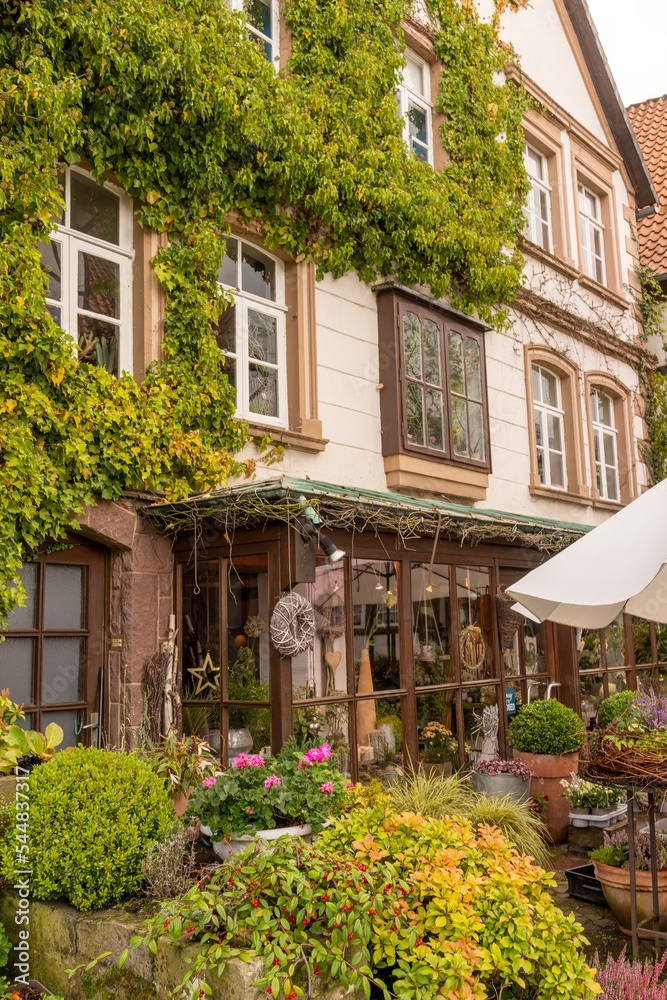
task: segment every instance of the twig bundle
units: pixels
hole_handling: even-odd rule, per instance
[[[580,751],[579,758],[579,775],[598,782],[605,781],[645,788],[667,788],[667,754],[662,747],[649,747],[644,741],[647,734],[639,736],[607,729],[589,735]]]

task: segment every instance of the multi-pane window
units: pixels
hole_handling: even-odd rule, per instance
[[[429,68],[427,64],[411,53],[408,53],[402,84],[398,89],[397,98],[400,114],[404,121],[404,138],[412,153],[423,162],[433,163],[433,150]]]
[[[548,251],[552,249],[550,208],[551,190],[548,180],[548,171],[547,158],[532,147],[526,145],[524,151],[524,162],[531,186],[524,208],[524,214],[526,221],[525,234],[530,241]]]
[[[565,458],[564,413],[562,405],[562,394],[561,379],[553,372],[539,365],[532,365],[532,388],[534,423],[538,473],[543,486],[565,489]]]
[[[402,357],[404,427],[404,445],[409,448],[416,448],[462,460],[483,463],[487,460],[485,397],[483,346],[481,336],[447,324],[442,316],[420,308],[405,305],[400,311],[399,319]]]
[[[230,237],[227,242],[227,250],[218,274],[220,284],[234,291],[234,303],[223,312],[218,328],[218,343],[227,357],[227,373],[237,392],[237,411],[240,416],[276,425],[285,424],[287,414],[285,340],[284,271],[282,263],[238,238]]]
[[[448,359],[449,381],[452,421],[453,451],[454,455],[480,461],[485,461],[485,427],[483,396],[481,347],[479,341],[475,338],[450,330],[448,334]]]
[[[278,0],[227,0],[232,10],[241,12],[245,15],[249,38],[257,40],[262,47],[267,60],[278,67],[279,62],[279,21]]]
[[[617,502],[620,498],[617,438],[617,430],[615,425],[614,400],[599,389],[594,389],[591,396],[592,410],[592,425],[596,470],[597,487],[601,498]]]
[[[405,402],[407,443],[440,452],[445,452],[444,385],[440,327],[430,319],[421,320],[416,313],[405,311],[403,318],[403,344],[405,383]]]
[[[601,215],[601,204],[599,196],[583,185],[579,183],[578,188],[580,231],[582,258],[582,268],[585,274],[603,284],[605,279],[604,256],[604,228]]]
[[[49,242],[40,244],[42,267],[48,277],[46,305],[53,318],[76,342],[80,361],[104,367],[113,374],[132,369],[132,321],[131,308],[132,246],[131,201],[109,185],[98,184],[87,173],[69,167],[60,177],[66,208],[56,220]]]

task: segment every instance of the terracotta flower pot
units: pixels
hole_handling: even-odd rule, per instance
[[[547,797],[546,810],[543,818],[553,842],[560,843],[567,840],[570,806],[564,795],[564,788],[560,785],[561,780],[569,778],[572,773],[576,773],[578,768],[578,752],[561,755],[552,755],[534,754],[513,750],[513,759],[521,761],[533,772],[530,788],[531,795],[541,794]]]
[[[606,902],[614,915],[622,932],[631,935],[630,887],[630,872],[626,869],[607,865],[594,860],[595,874],[602,886]],[[637,920],[639,924],[653,917],[652,881],[650,871],[636,871],[636,882]],[[657,872],[659,895],[659,916],[667,916],[667,871]],[[639,930],[639,937],[646,936]]]
[[[432,776],[447,777],[452,775],[452,764],[451,760],[446,762],[422,762],[420,765],[421,770],[428,776]]]

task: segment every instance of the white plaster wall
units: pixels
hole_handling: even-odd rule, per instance
[[[516,13],[508,11],[503,15],[501,33],[502,38],[514,47],[520,58],[521,65],[526,74],[559,104],[601,140],[605,142],[605,133],[571,47],[561,20],[553,0],[534,0],[531,5]],[[479,13],[486,19],[490,18],[493,7],[492,0],[478,0]]]
[[[386,489],[381,440],[377,311],[375,293],[353,273],[339,280],[326,276],[316,287],[316,311],[319,415],[323,437],[329,441],[323,453],[311,454],[289,448],[280,464],[257,472],[262,478],[281,474],[379,490]]]

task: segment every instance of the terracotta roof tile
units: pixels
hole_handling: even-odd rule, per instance
[[[657,98],[629,106],[627,112],[651,175],[660,200],[660,204],[657,215],[648,216],[637,223],[641,263],[657,274],[667,273],[667,94]]]

